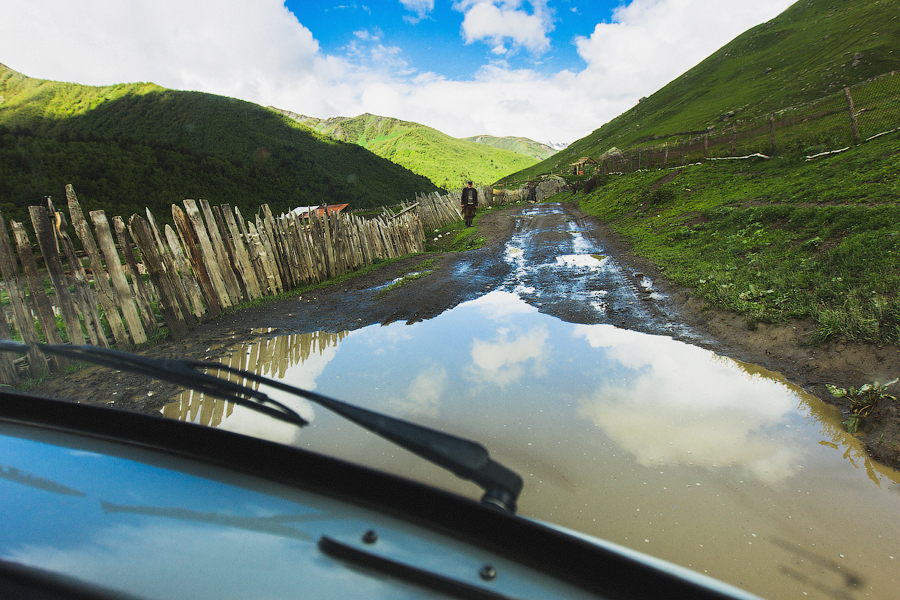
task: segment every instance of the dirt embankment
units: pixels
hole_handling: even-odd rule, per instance
[[[324,330],[329,331],[353,330],[370,324],[428,319],[479,293],[476,280],[454,276],[459,254],[439,253],[403,259],[370,273],[293,298],[226,315],[197,327],[186,339],[164,342],[143,352],[154,357],[215,360],[235,344],[258,337],[261,329],[298,333]],[[689,291],[666,280],[651,263],[632,254],[629,245],[610,228],[581,213],[572,205],[565,209],[599,232],[610,255],[626,270],[642,272],[654,281],[654,286],[668,296],[680,319],[715,342],[712,350],[735,359],[760,365],[781,374],[826,402],[835,403],[846,412],[849,407],[833,399],[824,386],[829,383],[842,387],[857,386],[877,380],[883,382],[900,375],[900,349],[894,346],[882,347],[837,340],[821,345],[809,344],[813,323],[798,321],[774,325],[760,324],[750,328],[741,316],[712,310]],[[99,368],[92,368],[44,382],[34,392],[59,397],[154,413],[179,392],[175,385]],[[859,434],[874,459],[900,470],[900,418],[897,402],[884,404],[863,422],[863,431]],[[513,234],[514,221],[509,215],[521,209],[515,207],[479,214],[478,235],[486,238],[485,246],[476,252],[492,252]],[[411,271],[428,258],[433,260],[432,273],[387,294],[375,293],[375,289]]]

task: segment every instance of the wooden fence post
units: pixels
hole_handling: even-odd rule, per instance
[[[220,232],[218,224],[207,200],[201,198],[199,202],[206,224],[206,228],[218,261],[219,267],[233,304],[238,304],[247,299],[243,292],[233,269],[234,260],[233,253],[230,247],[230,242],[226,242],[227,235],[223,236]]]
[[[65,326],[68,342],[78,345],[85,345],[85,339],[74,301],[71,295],[61,260],[47,209],[40,206],[30,206],[29,210],[36,237],[50,277],[52,285],[56,293],[56,298]]]
[[[190,252],[198,254],[189,261],[185,254],[180,237],[172,227],[167,224],[164,227],[164,234],[167,244],[167,248],[177,268],[176,272],[190,304],[194,316],[201,320],[207,315],[214,318],[220,314],[221,309],[210,283],[207,287],[208,294],[204,294],[198,279],[203,280],[205,284],[209,282],[205,267],[196,246],[190,244]],[[196,261],[198,263],[197,267],[192,268],[192,264]],[[181,212],[182,223],[186,217]],[[177,207],[173,205],[173,216],[175,211]],[[190,223],[186,224],[190,232]],[[208,300],[209,296],[213,300]]]
[[[234,303],[231,294],[235,292],[224,274],[220,268],[218,254],[214,248],[195,201],[191,199],[185,199],[183,203],[188,217],[193,227],[193,232],[199,242],[200,248],[204,263],[209,273],[212,284],[218,296],[219,302],[223,309],[230,308]]]
[[[126,325],[135,344],[141,344],[146,343],[147,337],[136,306],[134,296],[129,286],[120,262],[120,258],[112,238],[112,233],[105,214],[102,210],[91,211],[90,215],[95,227],[99,245],[104,257],[118,304],[121,309]]]
[[[237,225],[234,221],[234,216],[231,212],[231,207],[227,204],[223,204],[222,207],[223,218],[231,235],[231,242],[237,255],[238,263],[244,282],[247,286],[247,291],[253,301],[264,296],[259,284],[259,279],[256,275],[256,271],[250,261],[250,255],[241,238],[241,232],[238,230]]]
[[[24,227],[21,223],[13,222],[11,224],[16,243],[19,259],[24,271],[31,299],[46,342],[52,344],[61,344],[62,340],[53,307],[44,289],[44,279],[41,275]],[[70,364],[68,359],[54,355],[49,358],[54,368],[58,373]]]
[[[137,304],[140,311],[140,315],[146,329],[154,333],[159,329],[153,309],[151,295],[142,278],[140,271],[134,258],[133,247],[130,234],[121,216],[114,216],[113,222],[119,249],[125,259],[126,266],[132,278],[132,287]]]
[[[96,286],[99,290],[93,290],[89,298],[97,297],[97,302],[104,310],[106,318],[117,344],[125,349],[131,349],[132,343],[118,310],[119,303],[111,286],[96,243],[88,226],[79,202],[71,185],[66,185],[66,193],[70,214],[76,234],[81,241],[90,262],[93,278]],[[100,327],[96,337],[105,339],[105,334]],[[97,326],[100,324],[99,312],[96,317]],[[85,275],[85,284],[89,286]]]
[[[3,275],[5,287],[13,310],[14,320],[22,338],[29,346],[27,353],[30,372],[32,377],[39,378],[47,372],[48,368],[47,358],[33,345],[41,342],[35,327],[30,308],[27,304],[18,268],[8,235],[5,221],[0,214],[0,271]],[[4,326],[0,330],[8,333],[8,327],[4,321]]]
[[[219,292],[214,283],[211,274],[207,268],[200,249],[196,243],[197,237],[191,222],[179,206],[172,204],[172,210],[173,218],[183,247],[187,250],[188,257],[206,301],[207,311],[211,318],[217,318],[222,312],[222,305]],[[175,240],[171,240],[169,245],[175,245]]]
[[[174,279],[174,275],[171,270],[167,273],[150,225],[138,215],[132,215],[130,222],[132,234],[143,259],[144,264],[159,294],[158,304],[168,327],[171,336],[175,339],[179,339],[185,336],[196,323],[187,305],[186,299],[182,299],[183,289],[179,289],[180,285]]]

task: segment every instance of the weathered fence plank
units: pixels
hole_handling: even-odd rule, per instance
[[[138,312],[133,295],[126,279],[105,213],[101,211],[91,211],[90,215],[95,227],[98,242],[107,266],[112,286],[114,290],[116,303],[121,310],[127,328],[134,343],[138,345],[146,343],[147,336]]]
[[[224,282],[221,283],[221,289],[217,288],[213,280],[213,275],[208,269],[201,250],[197,245],[198,237],[191,221],[180,207],[172,205],[172,214],[182,245],[186,251],[195,276],[205,299],[209,316],[215,318],[222,313],[223,307],[220,297],[224,290]],[[173,247],[177,246],[174,239],[170,243]],[[186,264],[184,272],[191,272]]]
[[[120,216],[114,216],[113,222],[119,249],[125,260],[127,271],[131,275],[134,294],[145,329],[153,333],[159,329],[153,309],[151,295],[141,276],[140,270],[134,257],[133,244],[129,230]]]
[[[251,300],[257,299],[263,296],[258,277],[256,271],[252,265],[247,247],[245,245],[229,205],[225,203],[222,207],[223,219],[231,236],[231,242],[237,258],[237,265]]]
[[[39,343],[40,339],[36,329],[30,308],[26,302],[25,295],[18,268],[8,235],[4,218],[0,214],[0,272],[3,276],[5,288],[13,310],[13,315],[16,326],[22,338],[29,346],[27,354],[31,376],[35,378],[43,376],[48,370],[47,360],[43,355],[33,344]]]
[[[214,302],[216,303],[212,309],[208,309],[204,303],[204,295],[194,270],[192,270],[191,264],[186,256],[178,235],[167,223],[164,228],[164,234],[169,252],[172,256],[178,271],[179,278],[184,288],[191,305],[194,316],[200,319],[207,313],[213,318],[221,313],[213,293]],[[201,259],[200,265],[197,269],[197,273],[206,273]],[[195,249],[192,245],[190,250],[192,253]]]
[[[183,203],[188,217],[193,227],[193,232],[199,244],[204,263],[209,274],[210,279],[218,297],[219,303],[223,309],[230,308],[235,303],[232,297],[233,290],[229,289],[219,263],[217,253],[213,247],[206,226],[203,221],[195,201],[190,199],[185,199]]]
[[[207,232],[218,262],[219,268],[233,305],[238,304],[247,299],[237,278],[233,266],[234,262],[233,255],[220,230],[216,219],[207,200],[200,198],[199,203],[205,222]]]
[[[145,220],[138,215],[132,215],[130,223],[131,232],[149,275],[159,295],[158,304],[171,334],[175,340],[184,337],[196,322],[188,306],[179,282],[175,281],[172,273],[165,270],[163,257],[160,253],[150,226]]]
[[[41,275],[26,231],[21,223],[13,222],[11,224],[16,243],[19,260],[25,274],[31,300],[46,342],[52,344],[60,344],[62,341],[53,307],[44,289],[44,279]],[[49,358],[53,366],[57,372],[67,367],[69,363],[68,359],[54,355]]]
[[[82,246],[88,257],[91,267],[93,279],[98,290],[91,288],[85,273],[85,283],[91,291],[91,295],[96,295],[100,306],[103,308],[106,318],[117,344],[126,349],[131,349],[132,342],[118,311],[118,303],[111,285],[98,248],[73,189],[71,185],[67,185],[66,190],[69,212],[76,234],[82,242]],[[97,333],[98,338],[106,336],[101,327]],[[96,323],[100,324],[99,311],[96,317]]]
[[[47,209],[40,206],[31,206],[29,210],[37,241],[46,265],[52,286],[56,294],[57,305],[62,315],[69,342],[78,345],[85,345],[85,339],[76,307],[69,289],[61,259],[59,255],[52,227]]]

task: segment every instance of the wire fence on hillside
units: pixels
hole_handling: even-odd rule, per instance
[[[720,115],[718,124],[704,130],[677,134],[649,134],[640,142],[626,149],[613,148],[598,156],[570,154],[551,175],[577,178],[609,173],[627,173],[643,170],[677,167],[709,160],[736,160],[744,158],[783,155],[800,156],[812,160],[897,131],[900,126],[900,74],[892,71],[812,102],[754,117],[744,117],[731,113]],[[510,188],[525,184],[526,180],[509,181]]]

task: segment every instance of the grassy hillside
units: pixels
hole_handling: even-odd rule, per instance
[[[774,19],[749,30],[661,89],[632,108],[552,157],[511,177],[520,180],[561,169],[583,155],[597,158],[611,148],[627,149],[639,146],[655,146],[714,128],[731,127],[732,123],[745,123],[840,92],[845,87],[900,68],[900,0],[861,0],[857,2],[835,3],[831,0],[800,0]]]
[[[481,135],[465,138],[464,140],[512,151],[521,154],[532,157],[540,161],[550,157],[559,151],[557,149],[545,144],[521,137],[498,137],[487,135]]]
[[[392,204],[438,188],[428,180],[357,146],[321,136],[273,111],[248,102],[204,93],[175,91],[144,83],[97,87],[33,79],[0,65],[0,208],[8,218],[23,219],[27,206],[37,204],[45,195],[62,196],[65,183],[72,183],[87,210],[101,208],[127,216],[148,206],[167,221],[170,213],[169,205],[184,198],[205,198],[214,203],[229,202],[251,215],[261,203],[268,203],[277,213],[300,205],[347,202],[354,208]]]
[[[381,116],[365,114],[352,118],[339,117],[327,119],[319,119],[296,114],[285,110],[284,114],[320,133],[339,140],[356,144],[428,178],[437,185],[445,189],[461,187],[466,180],[472,180],[478,184],[489,184],[510,173],[520,170],[537,162],[536,158],[508,150],[451,137],[437,130],[419,124]]]
[[[900,132],[895,132],[831,157],[810,161],[776,158],[769,160],[707,162],[679,169],[599,176],[592,191],[573,194],[583,209],[612,224],[633,243],[635,252],[651,259],[672,280],[695,289],[696,294],[716,306],[745,315],[750,323],[805,318],[815,321],[818,340],[841,336],[857,341],[900,344],[900,154]]]

